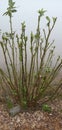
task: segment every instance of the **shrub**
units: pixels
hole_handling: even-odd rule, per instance
[[[20,104],[23,107],[29,107],[36,106],[37,102],[41,99],[42,99],[42,103],[46,102],[48,100],[53,98],[57,92],[61,87],[61,81],[59,82],[57,87],[56,87],[55,91],[52,92],[50,96],[49,94],[46,99],[47,91],[49,90],[52,88],[53,88],[52,82],[53,82],[55,78],[58,74],[62,67],[62,60],[58,57],[54,66],[52,66],[52,62],[54,53],[55,46],[53,45],[54,41],[53,41],[50,43],[49,39],[52,31],[55,25],[57,18],[52,17],[52,26],[51,24],[51,20],[47,15],[46,17],[47,23],[47,27],[48,31],[47,34],[45,29],[43,29],[43,33],[44,35],[42,37],[40,30],[40,21],[45,12],[46,11],[42,9],[38,11],[38,23],[36,31],[36,32],[34,35],[32,31],[30,35],[30,54],[31,52],[30,58],[30,62],[29,71],[28,68],[28,55],[29,55],[27,51],[28,42],[28,38],[26,35],[26,31],[25,33],[26,27],[25,22],[22,23],[21,26],[22,27],[20,36],[13,31],[12,20],[13,13],[14,13],[17,11],[15,5],[14,7],[15,3],[11,0],[9,0],[9,2],[7,10],[4,14],[9,16],[10,28],[10,32],[6,32],[2,34],[2,40],[0,41],[0,45],[2,49],[4,57],[7,70],[7,74],[1,67],[0,70],[0,75],[1,85],[5,90],[4,85],[4,83],[9,90],[10,90],[12,98],[16,100],[16,102]]]

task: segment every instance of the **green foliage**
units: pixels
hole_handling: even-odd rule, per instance
[[[2,15],[7,15],[11,17],[12,17],[12,13],[18,12],[17,11],[15,5],[14,7],[15,4],[16,3],[11,0],[8,0],[8,5],[9,5],[7,9],[7,11]]]
[[[46,11],[47,10],[43,10],[43,7],[42,9],[38,11],[40,17],[44,16],[44,14]]]
[[[13,103],[9,97],[7,97],[6,102],[8,109],[10,109],[14,106]]]
[[[15,2],[14,2],[11,0],[9,0],[7,11],[3,14],[9,16],[10,28],[10,32],[6,32],[2,34],[2,40],[0,41],[0,45],[2,49],[4,57],[7,70],[7,73],[2,70],[4,69],[0,68],[1,85],[4,89],[3,82],[8,87],[11,93],[11,95],[16,101],[18,103],[23,107],[25,108],[35,106],[40,99],[44,99],[42,101],[42,103],[52,99],[55,95],[59,89],[61,89],[62,80],[60,80],[55,90],[55,92],[54,90],[50,96],[49,94],[47,99],[46,100],[47,91],[51,89],[52,88],[53,90],[53,82],[60,71],[62,67],[62,60],[58,57],[54,66],[52,66],[52,62],[54,54],[55,46],[53,45],[54,41],[53,41],[50,43],[49,39],[52,31],[55,25],[57,18],[54,18],[53,16],[52,20],[53,22],[51,26],[50,22],[51,23],[50,17],[46,16],[47,24],[47,30],[48,30],[47,34],[45,29],[43,29],[43,33],[44,35],[42,37],[40,30],[40,21],[42,16],[44,16],[44,14],[46,11],[42,9],[38,11],[39,15],[38,16],[38,23],[36,31],[36,32],[34,35],[32,31],[30,37],[30,61],[29,70],[28,67],[28,59],[29,55],[27,51],[28,42],[28,38],[26,35],[26,26],[24,21],[21,25],[21,32],[20,36],[13,31],[12,22],[12,15],[15,11],[16,12]],[[49,109],[48,107],[44,109]],[[10,47],[10,51],[9,49]],[[10,104],[9,106],[11,106]]]
[[[51,111],[51,107],[49,105],[45,104],[43,104],[42,109],[43,111],[48,112],[50,113]]]

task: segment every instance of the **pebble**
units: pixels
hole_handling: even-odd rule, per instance
[[[20,118],[18,117],[16,121],[18,124],[20,122]]]

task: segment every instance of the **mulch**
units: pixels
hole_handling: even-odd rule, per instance
[[[49,113],[42,110],[28,111],[21,112],[13,117],[10,116],[7,110],[6,105],[1,102],[0,103],[0,130],[62,130],[62,102],[61,98],[60,100],[58,99],[56,99],[52,102],[47,104],[51,106],[52,111]]]

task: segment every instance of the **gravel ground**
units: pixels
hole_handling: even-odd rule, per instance
[[[52,110],[52,111],[51,113],[45,112],[41,110],[29,111],[31,112],[27,111],[29,112],[21,112],[15,116],[13,117],[10,116],[5,106],[5,104],[0,103],[0,130],[62,130],[62,100],[57,100],[57,99],[53,102],[48,104],[51,106]]]

